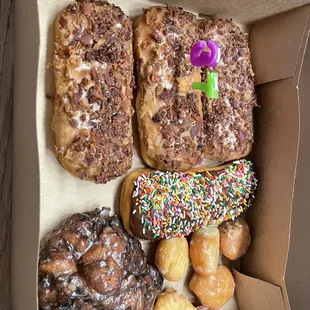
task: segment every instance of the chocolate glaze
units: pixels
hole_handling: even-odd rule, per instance
[[[135,236],[140,239],[147,240],[155,240],[153,237],[153,233],[147,229],[146,228],[145,233],[143,233],[143,228],[141,224],[141,214],[139,214],[138,210],[138,206],[135,205],[136,201],[135,198],[132,197],[131,210],[130,223],[130,229],[134,236]],[[136,213],[133,215],[134,210],[136,210]]]

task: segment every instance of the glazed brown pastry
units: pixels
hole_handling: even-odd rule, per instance
[[[219,229],[220,233],[220,249],[221,253],[231,260],[235,260],[243,256],[247,251],[251,243],[251,239],[249,227],[247,223],[241,218],[236,219],[227,221],[222,224]]]
[[[200,21],[199,25],[200,31],[200,39],[205,41],[212,40],[216,41],[221,46],[221,60],[217,66],[213,68],[207,67],[202,67],[202,81],[205,81],[209,72],[218,72],[219,99],[210,99],[205,95],[202,96],[204,120],[204,131],[205,135],[204,148],[204,156],[218,161],[226,161],[238,159],[245,156],[250,152],[253,142],[253,107],[257,104],[255,95],[253,74],[250,58],[250,52],[248,47],[248,43],[240,29],[230,20],[224,20],[216,18],[211,18]]]
[[[235,283],[232,275],[228,268],[224,266],[218,266],[217,271],[213,274],[206,276],[201,276],[195,273],[193,275],[190,281],[189,286],[192,291],[196,294],[202,304],[212,309],[220,309],[224,304],[228,302],[230,298],[234,295]]]
[[[212,227],[208,226],[208,227],[201,228],[192,234],[190,244],[190,256],[191,262],[196,273],[200,275],[207,275],[215,273],[217,269],[219,258],[219,231],[217,227]]]
[[[57,309],[61,310],[80,309],[134,309],[138,310],[153,309],[156,297],[161,292],[163,280],[156,268],[147,264],[145,255],[138,240],[128,235],[116,216],[109,217],[107,208],[95,211],[72,215],[46,237],[41,244],[39,263],[38,296],[40,309]]]
[[[166,172],[143,169],[137,170],[128,175],[122,185],[120,199],[120,212],[125,227],[128,232],[141,239],[156,240],[186,236],[206,225],[218,225],[229,219],[239,217],[252,203],[257,185],[257,181],[252,167],[252,163],[246,160],[241,160],[233,163],[213,168],[197,168],[187,172]]]
[[[138,79],[138,94],[136,102],[136,110],[138,118],[142,157],[149,166],[161,170],[186,170],[202,161],[202,135],[203,131],[201,97],[200,91],[192,91],[192,82],[201,80],[200,69],[192,66],[190,60],[190,51],[192,46],[198,39],[198,30],[197,21],[194,15],[176,7],[168,6],[167,8],[161,7],[153,7],[145,11],[143,15],[139,18],[135,32],[135,52],[137,61]]]
[[[79,178],[99,183],[103,183],[122,175],[131,167],[133,151],[132,127],[131,123],[132,109],[131,105],[133,82],[132,26],[130,19],[119,8],[105,1],[88,0],[72,2],[57,18],[55,24],[55,47],[53,64],[54,68],[56,92],[52,127],[55,133],[56,141],[56,156],[64,168]]]

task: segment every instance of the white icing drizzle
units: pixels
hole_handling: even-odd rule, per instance
[[[87,73],[88,75],[91,69],[91,65],[83,62],[78,65],[79,66],[74,67],[69,64],[68,69],[68,71],[70,78],[74,79],[79,83],[80,83]]]
[[[168,76],[169,78],[170,73],[169,70],[170,72],[169,68],[165,68],[164,71],[161,67],[158,72],[159,75],[161,79],[161,82],[162,88],[165,88],[169,90],[170,89],[173,87],[173,84],[170,82]]]
[[[87,129],[89,131],[93,126],[89,124],[90,117],[89,114],[81,111],[77,111],[77,115],[71,118],[76,122],[76,125],[77,129]],[[81,118],[82,115],[85,115],[85,121],[82,121]],[[91,120],[94,121],[96,120]]]
[[[227,124],[225,124],[224,129],[228,134],[228,138],[227,136],[223,141],[223,145],[225,146],[229,144],[231,145],[231,149],[234,149],[235,145],[237,141],[237,139],[235,133],[229,128],[231,124],[229,123]]]
[[[96,61],[92,61],[91,63],[98,71],[98,68],[101,68],[103,70],[107,68],[107,63],[105,62],[99,63],[101,62]]]
[[[90,105],[93,111],[96,112],[101,110],[101,105],[96,102]]]
[[[232,150],[234,149],[237,141],[237,138],[235,134],[231,128],[233,124],[235,121],[234,111],[230,103],[229,98],[225,97],[224,100],[225,105],[229,108],[229,122],[223,123],[219,123],[215,125],[215,130],[217,130],[219,137],[221,137],[225,134],[227,133],[228,135],[227,137],[223,139],[223,146],[225,146],[229,145]]]
[[[168,36],[171,36],[178,39],[180,36],[176,33],[169,33]]]

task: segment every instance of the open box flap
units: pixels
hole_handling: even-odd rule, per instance
[[[260,128],[256,135],[256,147],[253,155],[259,172],[260,186],[257,194],[256,209],[249,211],[249,218],[255,240],[252,248],[243,261],[243,272],[281,286],[286,306],[293,309],[307,309],[310,302],[310,271],[309,267],[310,255],[310,237],[308,220],[310,213],[309,202],[305,200],[310,183],[310,169],[308,163],[310,151],[310,130],[309,126],[310,106],[310,91],[309,87],[310,71],[310,49],[308,40],[310,25],[310,5],[255,25],[252,29],[251,42],[254,69],[256,74],[256,83],[261,84],[273,81],[275,82],[258,86],[259,103],[263,106],[256,111],[256,126]],[[270,135],[271,129],[273,125],[272,136]],[[261,224],[254,226],[254,222]],[[264,265],[265,260],[270,263]]]
[[[310,167],[309,163],[310,149],[310,128],[309,124],[310,114],[310,89],[309,85],[310,77],[310,43],[308,40],[305,56],[302,67],[299,83],[300,123],[300,134],[298,156],[292,214],[291,235],[290,246],[285,280],[292,309],[304,310],[309,309],[310,301],[310,245],[310,230],[309,226],[310,210],[310,203],[308,197],[310,186]]]
[[[284,282],[289,246],[291,216],[299,134],[299,114],[298,93],[293,79],[287,79],[257,86],[258,96],[261,107],[256,109],[255,117],[256,127],[260,129],[255,136],[255,146],[252,154],[258,174],[259,185],[253,207],[247,213],[247,219],[251,228],[252,244],[247,254],[242,261],[242,271],[246,274],[280,286],[286,295]]]
[[[304,55],[305,45],[309,28],[308,20],[310,12],[310,5],[308,5],[258,23],[252,26],[250,40],[250,47],[252,55],[252,59],[253,69],[255,73],[255,81],[256,85],[296,76],[298,76],[300,71],[300,64]]]
[[[282,295],[280,287],[271,284],[267,282],[262,281],[258,279],[247,276],[241,273],[234,269],[233,273],[236,284],[236,291],[239,307],[240,310],[285,310],[285,306]]]

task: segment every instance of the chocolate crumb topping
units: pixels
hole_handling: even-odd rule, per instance
[[[199,92],[192,90],[191,83],[193,76],[200,77],[199,70],[191,65],[189,56],[191,47],[198,38],[198,23],[194,15],[185,11],[181,8],[170,6],[165,7],[154,7],[145,11],[140,31],[138,27],[136,40],[139,76],[144,92],[138,113],[143,115],[139,124],[140,128],[140,134],[145,138],[143,142],[153,161],[158,162],[161,169],[173,170],[186,169],[202,162],[202,152],[201,147],[203,131],[201,101]],[[158,132],[156,141],[147,138],[154,134],[155,127]],[[150,121],[146,117],[150,117]]]
[[[219,98],[215,100],[209,98],[203,94],[202,96],[204,123],[205,144],[204,151],[206,157],[212,158],[221,161],[225,161],[237,159],[246,155],[250,152],[253,142],[253,109],[257,104],[254,86],[254,75],[250,60],[250,53],[246,39],[241,31],[232,21],[215,18],[211,18],[200,21],[199,25],[200,33],[200,39],[205,41],[212,40],[216,41],[221,47],[221,60],[215,68],[202,67],[202,81],[206,81],[208,73],[214,71],[218,72],[219,86]]]
[[[62,164],[71,172],[82,179],[86,179],[98,183],[103,183],[122,175],[128,171],[132,164],[133,149],[131,117],[133,112],[131,104],[133,84],[132,25],[130,20],[119,8],[105,1],[78,1],[71,4],[62,12],[59,18],[59,26],[56,37],[54,60],[56,87],[55,111],[53,123],[53,128],[56,134],[56,154]],[[65,128],[67,122],[71,129]]]

